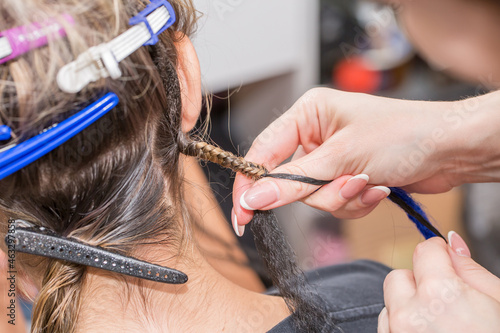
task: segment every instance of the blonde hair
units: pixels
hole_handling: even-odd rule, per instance
[[[177,185],[181,180],[179,175],[177,142],[181,126],[180,89],[176,72],[177,60],[175,42],[194,31],[195,13],[191,0],[170,0],[178,17],[176,24],[160,36],[160,42],[154,47],[143,47],[122,63],[123,78],[119,80],[104,79],[90,85],[79,94],[69,95],[60,91],[56,85],[57,71],[92,46],[108,41],[129,28],[128,21],[147,5],[150,1],[136,0],[92,0],[88,1],[72,0],[5,0],[0,3],[1,17],[0,30],[61,17],[62,13],[71,15],[76,22],[73,27],[61,18],[59,22],[65,26],[68,38],[50,41],[47,47],[39,49],[0,67],[0,123],[13,128],[13,144],[29,138],[69,115],[71,110],[77,109],[107,91],[112,91],[120,96],[120,105],[98,122],[56,150],[17,173],[1,181],[0,207],[8,217],[22,218],[53,230],[62,235],[76,238],[91,244],[123,253],[130,253],[136,245],[150,242],[154,239],[170,243],[179,242],[174,221],[179,213],[164,205],[165,187],[170,193],[172,207],[183,201]],[[80,294],[85,278],[86,267],[66,262],[18,254],[18,262],[31,277],[43,277],[33,313],[32,332],[69,333],[75,331],[80,308]],[[0,225],[3,232],[7,231],[5,220]]]

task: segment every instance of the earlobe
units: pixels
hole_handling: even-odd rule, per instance
[[[199,60],[194,47],[188,36],[183,36],[176,44],[178,55],[178,62],[177,71],[180,83],[182,102],[182,132],[189,132],[195,126],[200,114],[202,105],[201,84],[201,77]]]

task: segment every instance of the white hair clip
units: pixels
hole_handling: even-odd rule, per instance
[[[118,79],[123,75],[118,64],[144,45],[153,45],[157,43],[159,34],[160,34],[175,23],[176,17],[172,5],[165,0],[152,0],[152,3],[128,22],[134,26],[109,42],[101,44],[91,48],[81,55],[74,61],[61,68],[57,76],[57,82],[60,89],[67,93],[76,93],[80,91],[92,82],[96,82],[100,79],[110,77],[113,79]]]

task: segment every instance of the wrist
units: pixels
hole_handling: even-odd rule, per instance
[[[441,163],[443,172],[453,186],[457,186],[465,183],[492,182],[500,181],[500,90],[489,94],[450,103],[442,112],[445,131],[445,139],[442,146],[443,154],[446,158]]]

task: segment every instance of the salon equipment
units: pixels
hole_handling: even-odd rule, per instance
[[[29,226],[25,221],[12,221],[9,225],[9,231],[5,237],[5,241],[9,250],[41,256],[61,260],[114,272],[144,279],[171,284],[181,284],[186,283],[188,279],[187,275],[179,271],[166,267],[153,264],[130,257],[118,254],[96,246],[92,246],[71,238],[62,237],[42,227]]]
[[[16,58],[34,49],[46,46],[50,40],[66,36],[66,32],[60,21],[63,20],[70,25],[74,25],[74,20],[70,15],[64,14],[58,19],[54,18],[40,23],[33,23],[29,25],[14,28],[0,32],[0,65]]]
[[[158,41],[158,35],[174,24],[176,20],[175,13],[172,6],[165,0],[152,0],[152,3],[128,22],[134,26],[109,42],[95,46],[83,53],[74,61],[64,66],[59,72],[57,76],[57,82],[61,90],[68,93],[77,93],[91,83],[109,77],[113,79],[117,79],[121,77],[122,73],[119,67],[119,63],[143,46],[148,45],[155,45]]]
[[[32,138],[19,144],[8,147],[5,151],[0,152],[0,180],[14,173],[47,154],[67,141],[82,131],[100,118],[112,109],[118,104],[119,100],[117,95],[113,93],[108,93],[84,109],[73,116],[58,124],[53,125],[51,128]]]

